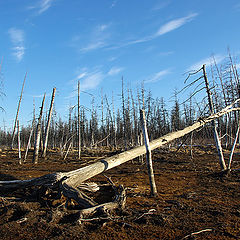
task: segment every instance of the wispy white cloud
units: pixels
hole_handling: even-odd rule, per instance
[[[89,69],[85,68],[78,70],[78,73],[76,78],[72,80],[71,81],[72,84],[74,84],[75,91],[77,88],[77,84],[79,80],[80,82],[80,87],[81,91],[85,91],[95,89],[101,82],[104,79],[105,75],[101,70],[97,69],[98,70],[89,71]],[[75,94],[74,95],[75,97]]]
[[[235,5],[234,4],[234,9],[237,9],[235,10],[240,11],[240,3],[239,3]]]
[[[156,34],[156,36],[160,36],[172,31],[178,28],[179,28],[187,23],[191,21],[199,14],[196,13],[192,13],[194,14],[189,14],[188,16],[180,18],[175,19],[168,22],[159,28],[159,29]]]
[[[51,6],[54,0],[42,0],[40,3],[39,12],[38,10],[39,14],[40,14],[48,10]]]
[[[107,48],[111,50],[114,49],[118,49],[124,47],[125,47],[136,44],[147,42],[157,38],[167,33],[177,29],[189,22],[193,20],[199,14],[195,13],[192,13],[194,14],[190,14],[184,17],[175,19],[168,22],[159,28],[157,32],[151,35],[146,36],[144,37],[133,40],[117,45],[109,47]]]
[[[160,80],[165,76],[171,73],[170,69],[166,69],[161,71],[160,71],[147,78],[144,82],[147,83],[152,83],[156,82]]]
[[[100,25],[99,25],[96,27],[96,31],[100,33],[106,30],[110,27],[110,24],[102,24]]]
[[[113,0],[111,5],[110,8],[114,8],[116,5],[118,1],[117,0]]]
[[[13,51],[12,53],[13,55],[17,60],[19,62],[22,60],[25,53],[24,40],[24,31],[20,29],[14,28],[10,28],[8,31],[9,36],[11,41],[13,45],[12,49]]]
[[[165,51],[167,52],[161,52],[157,54],[160,56],[168,56],[174,54],[174,51]]]
[[[100,84],[104,77],[103,73],[100,71],[96,72],[88,73],[81,83],[81,90],[87,90],[94,89]]]
[[[23,59],[25,52],[25,48],[22,46],[19,46],[11,48],[13,49],[13,54],[16,58],[18,62],[19,60],[19,62]]]
[[[157,11],[162,9],[166,7],[170,4],[170,1],[169,0],[167,1],[161,1],[155,5],[152,9],[153,11]]]
[[[107,31],[109,28],[111,24],[100,24],[96,26],[95,26],[91,32],[90,31],[89,35],[84,36],[80,34],[73,37],[71,41],[71,46],[78,49],[78,51],[85,53],[88,52],[95,50],[100,49],[106,46],[107,46],[107,40],[109,37],[109,31]]]
[[[195,63],[188,68],[187,71],[195,71],[200,69],[205,63],[206,67],[208,67],[214,64],[214,58],[217,65],[218,64],[222,62],[225,58],[225,57],[226,56],[218,54],[220,55],[217,55],[205,58]]]
[[[107,75],[112,76],[116,75],[123,71],[124,68],[120,67],[113,67],[108,71]]]
[[[102,48],[107,44],[103,41],[99,41],[97,42],[92,42],[87,45],[87,46],[80,48],[80,52],[87,52],[98,49]]]
[[[28,8],[26,9],[33,10],[31,9],[36,9],[37,13],[37,15],[40,15],[49,9],[52,5],[54,1],[57,1],[55,0],[42,0],[38,1],[35,5],[28,6]]]
[[[113,56],[109,58],[108,57],[108,61],[112,62],[116,60],[118,57],[114,56]]]
[[[121,67],[116,67],[116,66],[111,68],[107,71],[103,71],[99,66],[92,69],[86,68],[78,69],[76,73],[76,77],[70,81],[69,80],[69,84],[73,85],[75,91],[67,98],[70,98],[76,96],[77,93],[78,81],[80,81],[80,90],[83,91],[93,90],[97,88],[106,77],[106,79],[108,78],[118,74],[125,68]]]

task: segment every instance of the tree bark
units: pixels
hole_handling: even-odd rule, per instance
[[[53,88],[52,97],[49,111],[47,123],[45,133],[45,137],[43,147],[43,156],[45,159],[46,155],[48,141],[48,137],[49,133],[50,125],[51,120],[52,112],[54,101],[56,89],[57,88]]]
[[[148,172],[150,184],[151,190],[151,195],[156,196],[157,194],[157,190],[155,182],[154,175],[152,159],[151,150],[149,142],[149,140],[146,123],[145,112],[144,110],[140,110],[140,119],[142,127],[145,142],[146,152],[146,156]]]
[[[213,128],[214,134],[214,138],[215,140],[218,153],[220,166],[221,166],[222,170],[226,170],[227,169],[225,163],[220,140],[217,130],[217,129],[214,119],[211,123]],[[208,99],[210,111],[211,114],[214,114],[213,104],[210,90],[206,72],[205,65],[203,65],[203,72],[206,88],[207,93],[208,97]]]
[[[81,128],[80,113],[80,81],[78,81],[78,157],[79,161],[81,157]]]
[[[28,142],[25,153],[24,162],[26,162],[28,152],[29,148],[30,148],[32,135],[33,135],[34,125],[35,120],[33,119],[31,131],[29,137]]]
[[[37,164],[38,163],[39,151],[40,140],[41,132],[41,122],[43,111],[45,99],[46,93],[45,93],[42,101],[42,105],[40,111],[38,122],[36,130],[36,135],[34,148],[33,159],[33,163]]]
[[[19,120],[17,120],[17,129],[18,141],[18,145],[19,159],[19,164],[22,164],[21,153],[21,144],[20,131]]]
[[[17,125],[18,117],[21,103],[23,92],[24,87],[27,75],[27,72],[26,72],[23,83],[20,97],[17,110],[15,121],[14,126],[12,137],[12,144],[11,146],[13,150],[14,141],[15,137],[15,133]]]

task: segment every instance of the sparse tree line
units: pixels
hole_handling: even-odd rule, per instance
[[[115,95],[109,96],[102,94],[98,105],[96,99],[92,96],[92,105],[90,110],[80,105],[80,91],[81,87],[78,83],[78,99],[76,99],[76,107],[69,107],[68,117],[65,121],[58,115],[54,107],[53,97],[51,106],[44,106],[44,100],[41,110],[44,112],[40,118],[40,113],[34,111],[32,122],[29,126],[21,126],[20,130],[17,130],[17,116],[13,131],[9,132],[1,128],[0,135],[0,146],[13,147],[17,147],[20,140],[22,148],[38,147],[42,150],[40,152],[44,157],[46,149],[59,149],[63,157],[72,149],[78,149],[80,159],[81,147],[94,148],[102,146],[127,149],[144,144],[143,140],[140,122],[140,108],[145,110],[148,133],[150,141],[171,132],[183,129],[192,124],[198,119],[207,116],[224,108],[240,97],[240,88],[238,70],[235,62],[230,54],[225,63],[220,66],[216,64],[212,65],[208,70],[208,77],[210,81],[209,90],[211,94],[213,109],[209,111],[209,106],[204,79],[203,68],[195,72],[190,72],[186,79],[185,87],[180,92],[175,91],[172,105],[169,110],[166,102],[163,97],[157,98],[153,98],[151,91],[146,91],[143,84],[140,89],[135,92],[126,87],[125,79],[122,79],[122,89],[120,97],[121,103],[118,107],[115,103]],[[225,147],[232,146],[234,143],[239,130],[239,114],[236,110],[216,120],[216,127],[222,143]],[[211,124],[206,126],[192,135],[195,140],[207,142],[214,137]],[[183,95],[187,96],[183,102],[178,99]],[[199,94],[204,98],[199,101]],[[190,144],[190,136],[186,142]]]

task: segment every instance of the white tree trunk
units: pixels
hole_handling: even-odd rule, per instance
[[[40,142],[41,130],[41,122],[43,111],[45,99],[46,93],[45,93],[42,101],[42,105],[40,111],[38,122],[36,130],[36,136],[34,148],[33,159],[33,163],[37,164],[38,163],[39,151]]]
[[[152,159],[151,150],[149,142],[149,140],[146,123],[145,112],[144,110],[140,110],[140,118],[143,131],[144,139],[145,140],[146,154],[147,165],[149,178],[151,190],[151,195],[156,196],[157,194],[157,190],[155,182],[154,175]]]
[[[46,155],[48,141],[48,137],[49,133],[50,125],[51,120],[52,112],[54,101],[55,96],[56,88],[53,88],[52,97],[49,111],[47,123],[45,133],[45,135],[43,147],[43,156],[45,159]]]

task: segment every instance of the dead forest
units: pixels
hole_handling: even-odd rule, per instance
[[[81,89],[80,82],[78,85],[78,96],[75,106],[69,107],[68,120],[63,120],[54,109],[55,87],[53,91],[50,106],[44,106],[45,96],[42,102],[42,106],[34,106],[33,113],[33,117],[29,126],[23,126],[20,122],[21,129],[18,130],[18,115],[27,74],[26,75],[22,87],[22,92],[18,104],[16,117],[12,131],[5,131],[1,126],[0,139],[0,147],[18,147],[18,144],[25,149],[30,146],[34,146],[37,138],[39,141],[39,146],[43,152],[44,157],[46,154],[46,149],[59,149],[61,154],[70,149],[86,148],[95,148],[101,146],[113,148],[129,149],[142,144],[140,116],[140,109],[144,109],[146,114],[146,122],[150,141],[171,132],[179,130],[191,125],[197,120],[219,111],[235,101],[239,96],[239,82],[238,70],[234,61],[230,55],[225,64],[220,66],[216,65],[212,66],[209,70],[208,77],[210,80],[210,84],[209,88],[212,100],[213,109],[210,109],[202,69],[198,71],[187,73],[186,86],[181,91],[175,90],[173,95],[170,110],[164,99],[160,97],[153,98],[150,90],[146,92],[143,81],[141,88],[135,93],[130,89],[126,88],[124,79],[122,79],[122,89],[121,96],[117,96],[121,101],[121,106],[116,107],[114,101],[115,96],[108,97],[101,92],[101,100],[98,104],[92,95],[92,109],[88,109],[81,105],[80,101]],[[238,113],[234,111],[216,120],[217,128],[220,135],[222,144],[226,146],[232,145],[238,128]],[[213,138],[213,132],[208,126],[194,133],[193,138],[203,142]],[[180,101],[177,97],[183,93],[186,97]],[[18,143],[18,132],[20,133],[20,143]],[[38,131],[40,136],[35,138]],[[201,97],[196,96],[201,92]],[[38,112],[39,107],[42,110]]]
[[[102,93],[99,103],[91,94],[92,104],[90,110],[81,104],[81,86],[79,81],[75,106],[69,107],[68,116],[64,121],[54,108],[57,88],[53,88],[49,106],[46,106],[46,93],[44,95],[41,106],[34,106],[31,122],[27,127],[18,122],[24,88],[28,80],[26,73],[16,111],[16,117],[11,132],[1,127],[0,134],[1,163],[3,167],[0,171],[0,215],[4,221],[0,221],[1,236],[11,240],[11,234],[20,239],[35,224],[40,224],[39,235],[30,234],[26,239],[42,239],[44,228],[48,225],[50,232],[46,239],[176,239],[236,239],[240,238],[239,199],[239,174],[240,162],[238,158],[240,121],[239,116],[240,89],[238,65],[231,53],[220,66],[213,60],[214,64],[209,67],[203,66],[199,69],[185,74],[184,89],[174,91],[170,108],[162,97],[154,98],[150,92],[145,89],[144,81],[136,92],[128,88],[124,78],[120,79],[122,83],[121,95],[117,96],[122,102],[117,107],[115,95],[110,97]],[[212,205],[205,205],[215,195],[221,199],[221,191],[225,191],[224,202],[217,201]],[[220,222],[228,218],[231,223],[225,227],[215,224],[214,218]],[[231,201],[231,215],[226,215],[228,211],[224,204]],[[200,210],[205,207],[210,211],[208,216]],[[17,179],[11,171],[11,163],[15,172]],[[231,189],[225,182],[231,181]],[[3,155],[12,159],[5,161]],[[14,222],[14,231],[9,224]],[[215,204],[223,208],[216,210]],[[50,210],[51,216],[45,216]],[[205,183],[207,190],[203,189]],[[185,186],[189,183],[189,189]],[[205,191],[205,195],[199,196]],[[194,224],[190,224],[191,218]],[[195,206],[198,201],[199,207]],[[31,207],[35,212],[34,216]],[[91,161],[86,160],[91,157]]]

